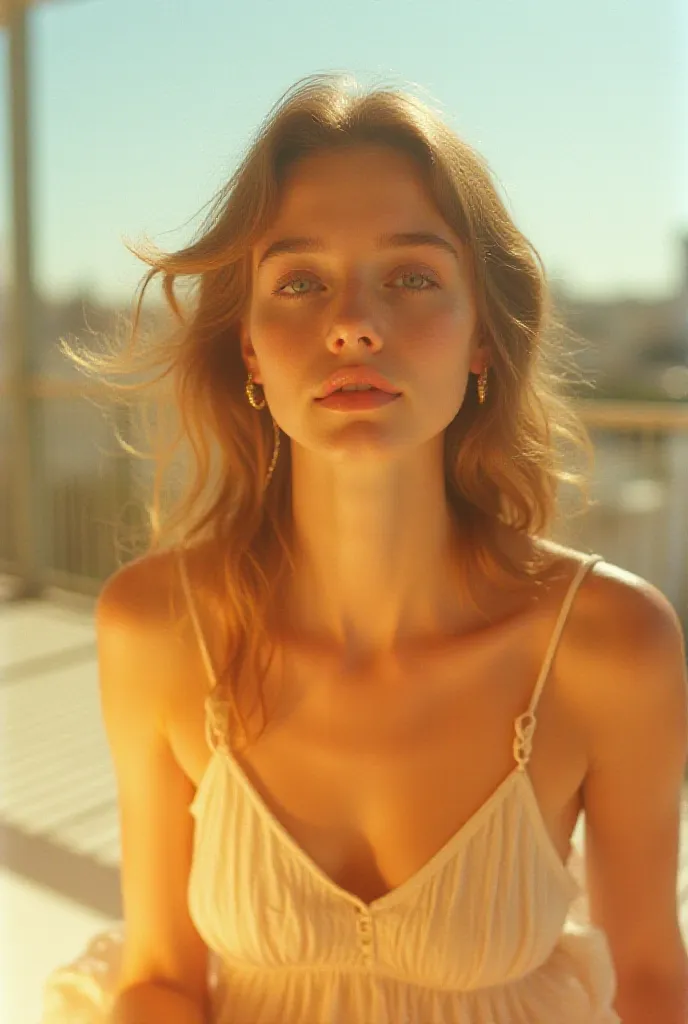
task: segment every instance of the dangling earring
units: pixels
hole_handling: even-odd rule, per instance
[[[487,383],[488,369],[486,366],[478,377],[477,386],[478,398],[479,404],[483,404],[486,398],[487,392]]]
[[[255,391],[256,386],[251,372],[249,371],[245,387],[246,392],[249,402],[254,409],[260,410],[266,407],[266,401],[264,397],[261,404],[257,401]]]
[[[273,474],[279,453],[280,447],[280,430],[274,418],[272,418],[274,435],[274,444],[273,453],[270,465],[268,469],[264,485],[264,489],[266,489]],[[261,403],[257,401],[255,391],[256,385],[253,379],[253,374],[249,371],[245,387],[246,392],[249,402],[254,409],[261,410],[265,408],[267,403],[264,396]]]

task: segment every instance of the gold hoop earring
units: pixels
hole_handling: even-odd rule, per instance
[[[480,404],[484,404],[487,393],[487,382],[488,370],[486,366],[479,376],[477,382],[478,400]]]
[[[266,479],[264,485],[264,491],[270,483],[278,458],[280,449],[280,429],[273,417],[272,419],[274,436],[274,443],[272,459],[266,475]],[[265,408],[267,403],[264,396],[261,403],[257,401],[255,391],[256,385],[253,380],[252,373],[249,371],[245,388],[249,403],[254,409],[261,410]]]
[[[257,400],[255,391],[256,385],[253,379],[253,374],[249,371],[245,387],[246,392],[249,402],[254,409],[261,410],[267,405],[264,396],[260,405]]]

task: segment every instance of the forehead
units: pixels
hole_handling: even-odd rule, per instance
[[[378,143],[344,145],[301,157],[290,166],[285,175],[285,185],[288,190],[296,190],[336,180],[339,186],[352,177],[359,185],[366,181],[359,176],[364,173],[376,179],[381,178],[394,182],[420,183],[422,179],[421,167],[410,155],[389,145]]]
[[[460,250],[461,242],[442,217],[424,180],[423,173],[412,157],[388,146],[370,144],[319,153],[302,158],[289,168],[282,185],[277,215],[254,248],[256,258],[267,244],[284,235],[302,235],[335,236],[356,241],[365,237],[410,230],[436,231],[451,239]]]
[[[283,183],[277,218],[278,224],[289,218],[309,216],[325,219],[358,214],[368,216],[372,212],[396,212],[400,207],[437,216],[434,203],[425,184],[421,170],[411,157],[385,146],[371,145],[326,152],[303,158],[290,168]]]

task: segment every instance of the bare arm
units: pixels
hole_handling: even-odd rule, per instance
[[[195,790],[172,754],[164,725],[170,681],[179,670],[179,639],[169,625],[168,590],[159,565],[146,559],[126,567],[108,581],[99,599],[96,616],[102,713],[113,760],[117,784],[122,848],[121,878],[125,928],[121,975],[110,1024],[204,1024],[208,1019],[207,964],[208,951],[190,919],[187,904],[187,889],[192,849],[193,821],[187,809]]]
[[[197,1002],[182,994],[174,991],[167,985],[162,983],[144,982],[139,986],[130,988],[119,995],[108,1019],[108,1024],[207,1024],[209,1017],[202,1011]]]
[[[596,673],[592,763],[585,787],[587,869],[592,920],[607,932],[618,980],[615,1008],[625,1024],[686,1024],[688,1020],[688,965],[677,914],[677,882],[681,796],[688,744],[687,694],[684,643],[680,625],[668,600],[652,586],[641,582],[634,588],[609,580],[613,641],[610,658],[601,657],[602,672]]]

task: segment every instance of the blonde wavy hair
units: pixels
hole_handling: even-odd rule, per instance
[[[274,445],[271,411],[255,412],[245,397],[246,368],[240,352],[239,325],[251,296],[251,249],[277,216],[285,173],[298,159],[316,152],[367,143],[391,146],[414,158],[442,216],[466,246],[473,275],[479,327],[491,353],[488,399],[480,406],[474,387],[469,387],[460,410],[445,432],[446,499],[467,543],[461,546],[474,568],[507,586],[526,584],[537,576],[538,559],[517,563],[499,547],[499,523],[534,537],[549,533],[558,515],[560,484],[570,484],[588,505],[587,472],[572,471],[574,453],[592,461],[592,445],[567,393],[567,376],[577,371],[561,341],[575,336],[556,316],[541,257],[511,220],[485,160],[447,125],[438,112],[408,91],[382,87],[365,89],[349,76],[324,74],[298,80],[268,114],[235,172],[210,202],[210,209],[192,243],[168,254],[148,242],[127,248],[149,267],[139,287],[131,320],[107,337],[101,351],[62,341],[63,350],[81,369],[113,387],[119,401],[126,398],[142,416],[149,447],[147,452],[122,437],[126,451],[154,459],[153,490],[147,503],[147,552],[178,546],[211,545],[216,578],[196,584],[205,603],[214,604],[225,629],[226,654],[218,675],[218,690],[224,693],[228,728],[236,724],[245,742],[249,734],[237,700],[242,689],[260,692],[271,659],[270,614],[279,604],[280,587],[294,568],[291,516],[290,445],[284,442],[270,484],[263,488]],[[145,332],[141,324],[145,290],[159,276],[169,318],[164,327]]]

